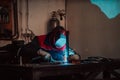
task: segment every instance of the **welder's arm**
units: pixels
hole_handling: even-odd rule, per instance
[[[50,59],[51,56],[48,52],[41,49],[40,48],[37,52],[37,54],[43,57],[45,58],[43,59]]]

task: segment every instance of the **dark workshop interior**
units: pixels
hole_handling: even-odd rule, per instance
[[[120,80],[120,0],[0,0],[0,80],[6,80],[10,79],[13,80]]]

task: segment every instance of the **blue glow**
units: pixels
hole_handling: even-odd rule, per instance
[[[66,60],[65,58],[64,62],[68,62],[67,57],[68,59],[68,55],[72,55],[76,54],[75,53],[70,47],[69,50],[69,54],[68,54],[67,47],[64,52]]]
[[[63,47],[64,45],[66,45],[66,36],[62,34],[60,35],[60,38],[55,42],[55,46],[60,48],[60,47]],[[64,49],[62,53],[64,53],[64,60],[63,61],[64,63],[67,63],[68,62],[68,55],[74,55],[75,53],[71,48],[69,48],[69,52],[67,51],[67,48],[65,48],[65,50]],[[61,58],[61,56],[59,54],[54,55],[55,58],[57,56],[58,59],[58,56]],[[59,53],[60,53],[60,52]],[[69,53],[69,54],[68,53]]]
[[[75,54],[74,49],[73,51],[70,47],[69,50],[69,55],[74,55]]]
[[[66,43],[66,39],[65,35],[61,34],[59,39],[56,41],[55,46],[60,48],[64,46]]]
[[[115,18],[119,13],[120,15],[120,0],[90,0],[92,4],[97,5],[106,16],[110,19]]]

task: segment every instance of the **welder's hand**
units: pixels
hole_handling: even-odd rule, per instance
[[[72,55],[71,54],[68,58],[68,61],[71,63],[80,63],[81,58],[80,55],[76,54]]]
[[[51,55],[47,52],[41,49],[40,48],[37,52],[38,55],[43,56],[45,60],[52,58],[51,57]]]
[[[49,53],[41,49],[40,48],[37,52],[38,55],[42,56],[51,55]]]

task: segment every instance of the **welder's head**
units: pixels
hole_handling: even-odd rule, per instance
[[[53,32],[51,32],[47,35],[48,43],[48,44],[52,46],[53,48],[58,49],[64,50],[66,46],[66,31],[63,27],[59,26],[55,27],[52,31]]]
[[[58,49],[59,48],[63,47],[66,43],[66,36],[64,34],[60,34],[60,37],[55,41],[55,45]]]

